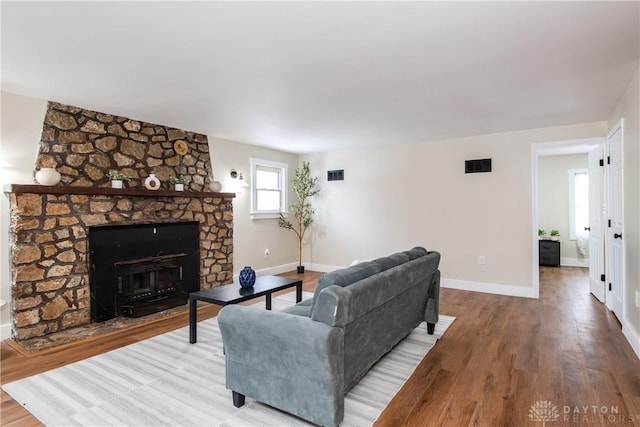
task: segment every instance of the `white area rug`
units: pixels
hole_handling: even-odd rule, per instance
[[[2,387],[7,393],[47,426],[306,426],[307,422],[247,397],[245,405],[240,408],[233,407],[231,392],[225,388],[224,356],[222,352],[222,342],[216,318],[198,322],[198,343],[193,345],[188,343],[188,327],[183,328],[37,375],[7,384]],[[366,376],[346,395],[344,426],[367,426],[372,424],[455,318],[441,315],[433,335],[428,335],[426,323],[422,324],[374,366]],[[294,293],[273,298],[273,309],[278,310],[296,303]],[[254,306],[264,311],[264,301]],[[305,292],[302,298],[309,298],[313,294]]]

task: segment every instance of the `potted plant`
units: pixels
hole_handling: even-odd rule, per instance
[[[174,185],[175,189],[175,191],[184,191],[184,184],[186,184],[187,180],[182,176],[172,176],[170,179],[170,183]]]
[[[559,231],[555,229],[552,229],[550,232],[550,236],[552,240],[558,240],[560,235]]]
[[[543,229],[538,229],[538,236],[540,240],[544,240],[546,235],[546,231]]]
[[[302,168],[296,169],[294,178],[291,180],[292,190],[298,200],[288,204],[289,213],[293,218],[295,223],[291,221],[281,212],[279,218],[279,223],[280,227],[294,231],[298,237],[299,241],[299,264],[297,268],[297,273],[304,273],[304,267],[302,264],[302,253],[303,239],[306,231],[313,222],[313,215],[315,210],[310,203],[310,198],[316,195],[320,190],[317,185],[318,177],[311,177],[309,162],[303,162]]]
[[[110,170],[107,175],[110,180],[111,180],[112,188],[123,188],[123,183],[124,181],[128,181],[130,178],[121,172],[119,171],[114,170]]]

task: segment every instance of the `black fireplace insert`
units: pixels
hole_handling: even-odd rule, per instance
[[[119,316],[138,317],[180,305],[186,304],[189,292],[199,291],[199,222],[181,222],[179,223],[163,223],[93,227],[89,229],[91,312],[92,321],[101,322]]]

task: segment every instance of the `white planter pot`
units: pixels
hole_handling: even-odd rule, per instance
[[[112,188],[122,189],[123,187],[123,181],[121,180],[111,180]]]
[[[180,184],[178,183],[173,185],[175,185],[175,191],[184,191],[184,184]]]
[[[50,186],[55,185],[59,183],[61,179],[60,173],[53,168],[43,168],[36,172],[35,177],[36,181],[41,185]]]

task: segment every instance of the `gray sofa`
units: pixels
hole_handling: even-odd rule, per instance
[[[440,275],[439,267],[440,253],[419,247],[321,275],[313,297],[283,311],[268,311],[236,305],[225,306],[219,313],[218,319],[225,349],[226,375],[226,387],[232,391],[234,405],[243,406],[245,395],[320,425],[337,426],[344,418],[344,396],[367,372],[375,363],[423,321],[427,322],[428,332],[432,333],[438,318],[438,306]]]

